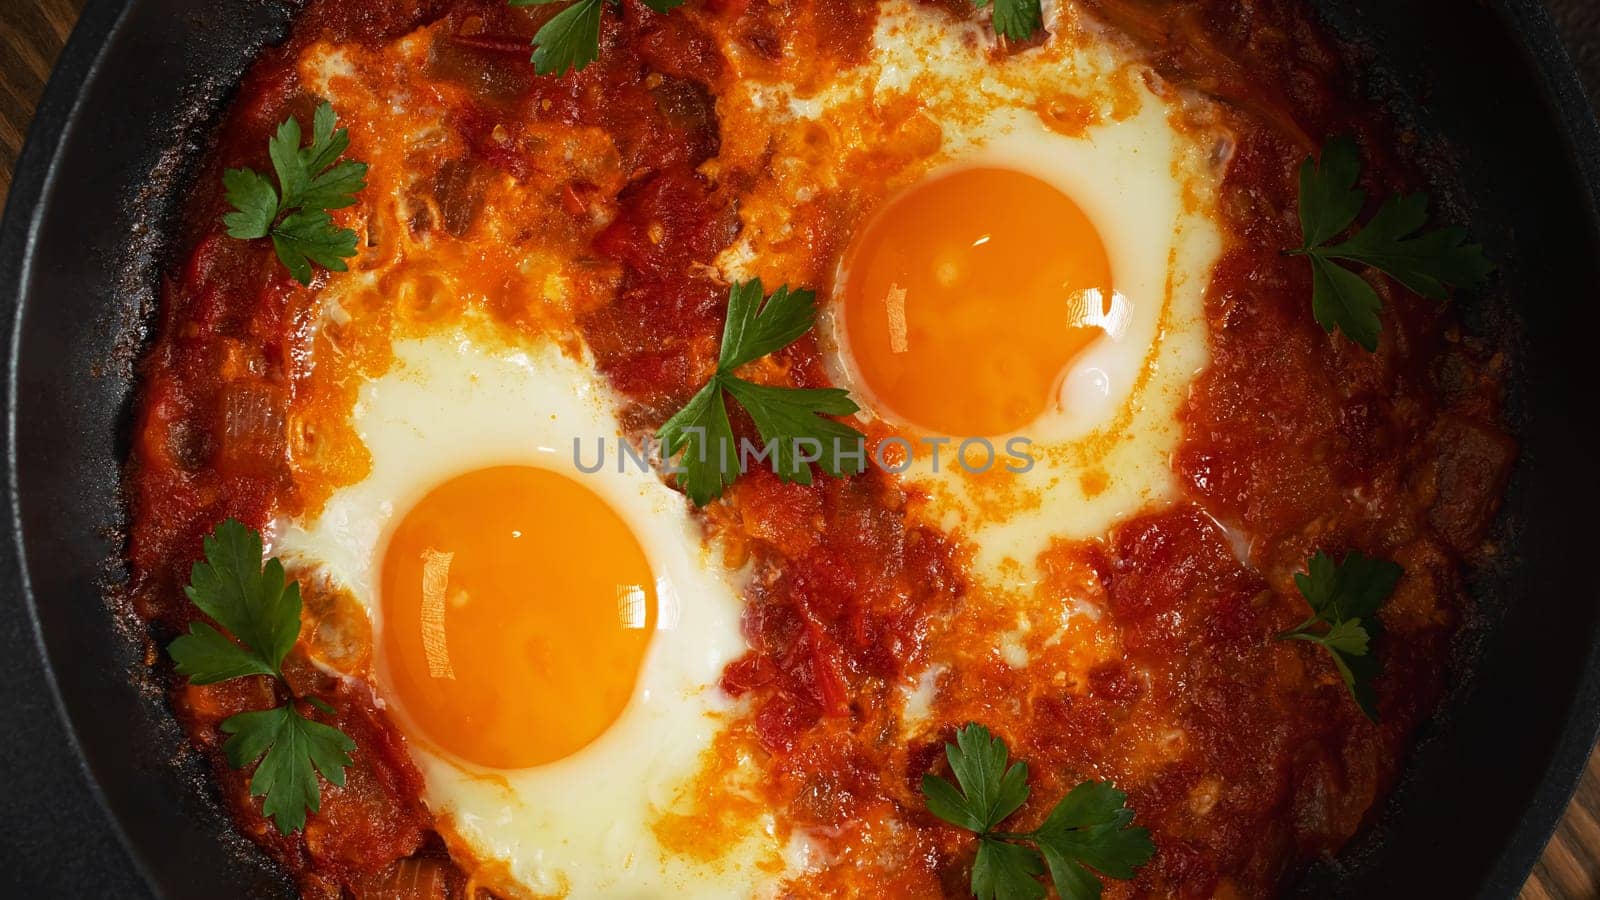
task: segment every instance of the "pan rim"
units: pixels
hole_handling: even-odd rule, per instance
[[[69,709],[46,648],[26,560],[27,539],[22,527],[17,449],[17,403],[19,354],[37,236],[45,210],[41,203],[58,180],[61,151],[80,119],[84,89],[99,69],[105,54],[138,0],[88,0],[51,74],[19,154],[0,226],[0,324],[6,339],[4,416],[7,507],[0,520],[0,615],[20,618],[27,636],[25,664],[38,668],[50,693],[49,701],[70,745],[75,768],[141,881],[153,890],[164,882],[115,812],[82,746],[79,721],[86,712]],[[1600,733],[1600,629],[1595,629],[1558,739],[1528,805],[1478,889],[1479,896],[1514,896],[1528,877],[1572,799]],[[1600,231],[1600,126],[1550,15],[1538,0],[1504,0],[1497,4],[1509,34],[1523,52],[1523,62],[1533,74],[1585,192],[1582,201],[1590,225]]]
[[[38,231],[45,210],[40,201],[57,179],[60,153],[69,131],[79,119],[85,87],[101,65],[104,54],[136,0],[87,0],[56,62],[34,112],[12,174],[12,181],[0,219],[0,333],[5,335],[3,410],[6,507],[0,520],[0,598],[9,601],[0,606],[0,613],[22,617],[28,644],[26,664],[37,669],[49,691],[49,702],[69,744],[73,766],[142,885],[151,890],[160,883],[148,858],[123,825],[83,749],[77,717],[69,709],[46,647],[26,559],[26,538],[22,527],[17,446],[17,410],[18,370],[26,301]]]

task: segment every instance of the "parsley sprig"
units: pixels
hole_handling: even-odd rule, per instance
[[[992,24],[995,32],[1009,39],[1019,41],[1027,39],[1042,26],[1042,12],[1040,0],[992,0]],[[979,9],[991,6],[991,0],[972,0]]]
[[[570,70],[581,70],[598,57],[603,6],[606,0],[576,0],[548,21],[534,34],[532,62],[538,75],[554,74],[559,76]],[[683,4],[686,0],[642,0],[645,6],[658,13],[664,13]],[[512,7],[544,6],[564,0],[508,0]],[[614,6],[621,0],[608,0]]]
[[[271,237],[277,256],[300,284],[310,284],[313,262],[333,271],[346,271],[344,259],[355,255],[357,236],[351,229],[335,228],[327,211],[354,205],[356,194],[365,187],[366,163],[338,159],[349,146],[348,129],[335,130],[336,118],[331,105],[325,102],[315,111],[310,145],[301,148],[302,133],[299,121],[292,116],[283,121],[269,142],[269,154],[277,181],[277,189],[264,175],[252,169],[228,169],[224,174],[226,197],[235,210],[222,218],[230,236],[245,240]]]
[[[1299,213],[1304,244],[1288,253],[1308,258],[1313,269],[1313,312],[1317,322],[1330,334],[1336,327],[1368,352],[1377,350],[1382,303],[1377,293],[1365,279],[1339,262],[1351,262],[1376,268],[1423,297],[1443,300],[1451,288],[1479,286],[1494,268],[1478,244],[1468,243],[1465,229],[1450,226],[1419,234],[1428,217],[1428,196],[1421,193],[1389,197],[1361,230],[1340,243],[1328,243],[1352,225],[1365,202],[1365,192],[1355,186],[1360,172],[1359,152],[1353,139],[1347,136],[1334,139],[1323,148],[1320,161],[1307,157],[1299,172]]]
[[[698,506],[718,497],[739,474],[739,457],[724,401],[725,392],[749,413],[770,456],[764,460],[782,480],[810,485],[813,476],[807,456],[834,478],[864,471],[864,455],[834,452],[847,447],[854,451],[864,445],[864,435],[857,429],[825,417],[851,415],[859,409],[843,389],[770,386],[747,381],[732,374],[738,367],[784,348],[812,329],[817,314],[813,292],[780,287],[763,303],[763,288],[759,278],[732,285],[717,369],[708,382],[657,431],[666,459],[681,454],[677,478],[681,487]],[[802,445],[813,453],[801,454]]]
[[[1308,572],[1294,574],[1296,586],[1314,613],[1294,629],[1277,635],[1280,640],[1302,640],[1321,645],[1328,651],[1351,695],[1366,716],[1373,721],[1377,721],[1376,696],[1373,681],[1382,668],[1370,651],[1370,642],[1381,633],[1381,623],[1375,613],[1392,593],[1403,571],[1402,567],[1388,560],[1370,558],[1353,551],[1336,565],[1331,557],[1320,551],[1308,559]]]
[[[230,518],[204,540],[205,560],[194,565],[186,594],[197,607],[233,635],[234,640],[205,621],[197,621],[167,648],[179,673],[198,686],[263,674],[283,682],[282,662],[296,642],[300,629],[301,599],[297,582],[287,581],[282,564],[276,557],[263,564],[261,535]],[[338,729],[303,717],[292,700],[277,708],[236,714],[221,722],[221,730],[230,736],[222,748],[231,766],[240,769],[260,760],[250,783],[250,795],[263,797],[263,813],[272,818],[281,834],[304,827],[306,812],[320,809],[318,773],[330,783],[342,786],[355,742]],[[332,709],[316,697],[306,701],[326,713]]]
[[[959,787],[942,778],[925,773],[921,787],[930,811],[945,821],[978,834],[978,849],[971,876],[971,890],[978,900],[1036,900],[1047,894],[1038,877],[1047,872],[1061,900],[1092,900],[1101,896],[1103,885],[1095,872],[1117,879],[1129,879],[1155,852],[1147,828],[1130,827],[1135,813],[1126,807],[1126,795],[1107,781],[1081,782],[1060,801],[1037,829],[1023,833],[999,832],[998,826],[1024,804],[1030,794],[1026,762],[1010,763],[1007,745],[983,726],[971,722],[957,731],[955,743],[946,743],[946,754]]]

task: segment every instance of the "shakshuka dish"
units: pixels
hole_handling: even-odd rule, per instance
[[[1482,560],[1516,449],[1501,420],[1504,354],[1457,323],[1495,268],[1440,192],[1450,174],[1416,166],[1424,142],[1355,90],[1340,48],[1300,0],[311,0],[244,74],[187,192],[141,382],[128,467],[130,610],[149,627],[149,661],[235,826],[309,898],[1257,897],[1274,895],[1373,821],[1445,685],[1471,565]]]

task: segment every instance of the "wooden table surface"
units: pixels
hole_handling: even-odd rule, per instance
[[[51,68],[81,8],[83,0],[0,0],[0,206],[8,193],[12,167],[21,148],[27,125]],[[1600,896],[1600,800],[1600,753],[1591,759],[1578,793],[1555,835],[1520,894],[1521,900],[1586,900]]]

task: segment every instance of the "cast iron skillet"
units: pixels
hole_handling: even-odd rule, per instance
[[[8,714],[0,732],[7,820],[0,846],[0,883],[28,896],[283,896],[289,885],[227,825],[156,690],[147,685],[137,642],[107,612],[104,586],[118,577],[119,469],[127,448],[133,353],[149,321],[171,213],[210,125],[256,48],[283,35],[293,4],[278,0],[91,0],[50,82],[19,165],[0,236],[0,302],[11,325],[5,401],[10,505],[0,552],[0,683]],[[1452,690],[1437,720],[1425,728],[1402,783],[1365,834],[1339,859],[1301,872],[1292,890],[1305,895],[1513,896],[1566,805],[1600,724],[1600,625],[1592,572],[1600,498],[1595,459],[1578,435],[1594,411],[1600,242],[1594,190],[1600,183],[1600,132],[1538,0],[1322,0],[1329,24],[1354,47],[1363,88],[1413,122],[1451,212],[1466,218],[1502,265],[1496,287],[1465,305],[1471,326],[1511,336],[1516,367],[1513,415],[1523,450],[1498,533],[1500,560],[1471,585],[1484,613],[1460,640]]]

